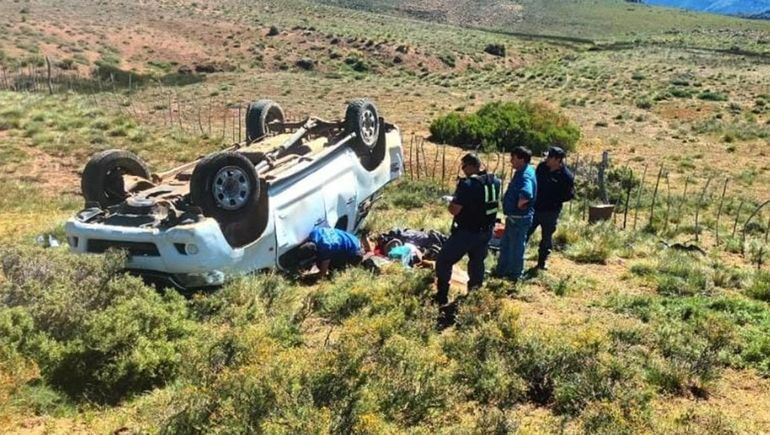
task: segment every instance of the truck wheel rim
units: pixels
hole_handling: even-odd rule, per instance
[[[250,197],[251,192],[251,188],[248,177],[244,170],[236,166],[228,166],[219,170],[214,178],[212,189],[214,197],[218,206],[229,211],[237,210],[244,206]]]
[[[369,146],[373,146],[376,140],[376,134],[377,120],[374,114],[371,110],[366,110],[362,113],[361,124],[361,130],[362,138],[363,142]]]

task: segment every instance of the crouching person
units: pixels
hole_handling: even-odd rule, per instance
[[[452,199],[447,209],[453,217],[451,235],[442,246],[436,260],[437,293],[434,301],[441,307],[447,307],[448,295],[453,265],[467,254],[469,259],[468,268],[469,281],[468,286],[469,291],[482,285],[484,276],[484,263],[496,218],[502,182],[494,175],[481,170],[481,162],[475,154],[466,154],[461,161],[461,169],[465,176],[458,183]]]
[[[318,269],[318,277],[322,278],[328,275],[329,271],[342,269],[360,264],[363,258],[363,251],[359,239],[353,234],[334,228],[316,228],[310,234],[307,240],[298,249],[298,255],[302,263],[306,264],[314,261]]]

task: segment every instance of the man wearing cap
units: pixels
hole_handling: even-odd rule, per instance
[[[541,229],[541,240],[539,246],[537,268],[543,270],[547,269],[546,261],[552,249],[552,237],[556,229],[558,219],[564,202],[569,201],[575,197],[574,176],[564,164],[565,152],[561,147],[550,147],[546,158],[537,166],[536,175],[538,186],[534,218],[528,233],[528,237],[532,235],[539,225]]]
[[[498,177],[481,170],[481,162],[475,154],[466,154],[461,160],[461,169],[465,176],[459,180],[455,191],[447,210],[453,217],[451,235],[443,244],[436,260],[437,294],[435,300],[440,307],[446,307],[448,302],[448,294],[453,265],[467,254],[469,258],[468,267],[468,287],[469,291],[482,285],[484,276],[484,263],[496,218],[501,188],[501,182]]]
[[[503,197],[503,210],[506,217],[505,224],[505,231],[501,240],[500,251],[496,271],[497,276],[515,281],[520,279],[523,271],[524,257],[528,232],[533,220],[535,202],[538,188],[534,169],[530,164],[532,152],[525,147],[517,146],[511,153],[511,164],[516,171]]]

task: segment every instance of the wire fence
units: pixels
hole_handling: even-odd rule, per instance
[[[672,237],[683,234],[692,237],[692,241],[701,245],[724,246],[728,250],[749,258],[761,268],[767,255],[770,226],[770,200],[760,201],[742,196],[735,178],[697,177],[690,176],[673,183],[670,170],[663,165],[654,167],[646,163],[641,169],[609,167],[598,155],[576,154],[569,158],[568,166],[575,176],[579,196],[567,205],[569,213],[579,213],[582,219],[588,218],[595,203],[604,202],[612,206],[611,222],[620,230],[646,231],[662,237]],[[228,101],[211,97],[203,101],[182,96],[172,87],[159,80],[148,83],[147,78],[126,73],[116,77],[115,73],[96,73],[86,78],[76,71],[55,66],[51,59],[32,65],[0,66],[0,90],[50,94],[74,92],[85,95],[97,107],[108,107],[142,123],[149,123],[187,135],[225,143],[242,142],[246,137],[245,116],[249,101]],[[412,135],[404,139],[404,167],[407,178],[441,184],[451,191],[456,184],[463,151],[451,146],[431,143],[424,137]],[[505,189],[513,174],[508,153],[479,151],[488,171],[499,175]],[[143,93],[141,98],[135,98],[135,92],[148,86],[153,86],[153,93]]]
[[[664,240],[673,239],[678,236],[688,238],[686,242],[705,247],[718,247],[746,258],[759,268],[763,266],[768,255],[770,236],[770,200],[761,201],[741,196],[742,187],[734,178],[709,176],[699,178],[688,176],[674,181],[671,171],[664,165],[654,166],[647,164],[636,170],[628,166],[614,167],[597,155],[574,154],[567,160],[567,165],[576,178],[577,197],[566,205],[568,214],[576,213],[582,220],[589,220],[591,208],[601,203],[611,206],[612,212],[608,219],[619,231],[644,231],[655,235]],[[450,191],[454,188],[460,174],[460,160],[465,151],[452,146],[432,143],[425,138],[414,135],[404,139],[405,174],[408,179],[440,184]],[[513,175],[508,152],[480,152],[480,158],[486,165],[488,171],[497,174],[503,182],[503,192]],[[602,190],[606,190],[606,197],[602,198]]]

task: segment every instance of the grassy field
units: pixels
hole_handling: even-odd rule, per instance
[[[616,1],[525,1],[513,6],[487,0],[475,8],[463,2],[337,1],[194,2],[190,1],[92,2],[1,2],[0,8],[0,241],[0,426],[13,433],[666,433],[757,433],[770,431],[770,275],[766,265],[769,210],[761,211],[741,238],[750,211],[770,196],[770,24],[674,11]],[[269,274],[237,279],[216,292],[185,298],[173,292],[160,293],[120,273],[121,255],[86,258],[35,246],[38,236],[50,234],[62,241],[62,223],[82,206],[78,176],[89,154],[109,148],[130,148],[157,172],[223,147],[242,134],[238,108],[257,98],[274,98],[293,116],[341,117],[346,99],[361,96],[374,98],[385,118],[401,126],[412,175],[388,189],[366,224],[375,233],[396,226],[448,230],[450,221],[438,198],[449,191],[461,150],[448,149],[446,183],[425,177],[445,148],[425,141],[420,180],[415,173],[416,151],[432,120],[447,113],[471,113],[491,101],[536,101],[561,112],[579,127],[583,136],[570,160],[578,169],[580,198],[566,209],[551,270],[518,286],[494,280],[470,296],[453,287],[452,295],[464,298],[456,327],[436,330],[430,271],[388,268],[379,275],[352,269],[316,286]],[[596,197],[595,164],[603,150],[611,152],[610,197],[621,206],[631,192],[627,230],[621,230],[624,214],[615,215],[615,223],[587,226],[584,206]],[[45,78],[45,54],[52,62],[57,89],[48,96]],[[700,246],[706,254],[682,252],[671,247],[675,242]],[[505,46],[505,58],[484,52],[490,43]],[[485,160],[500,171],[499,156],[484,154]]]

